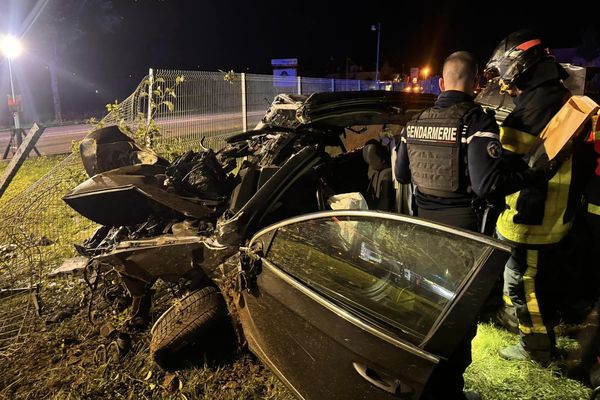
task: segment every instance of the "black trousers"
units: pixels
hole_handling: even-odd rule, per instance
[[[463,375],[466,369],[472,363],[471,346],[471,341],[476,335],[478,326],[474,323],[458,345],[451,357],[447,360],[441,360],[434,370],[422,394],[421,399],[426,400],[453,400],[464,399],[463,393],[464,383],[464,379]]]
[[[451,400],[464,398],[462,394],[464,385],[464,380],[463,375],[466,369],[471,363],[472,359],[471,352],[471,341],[475,337],[477,330],[477,323],[475,321],[462,339],[460,343],[448,360],[441,360],[432,375],[422,395],[422,399],[430,400],[445,399]],[[452,226],[473,231],[477,231],[478,227],[478,220],[475,211],[470,207],[464,207],[462,208],[452,208],[433,210],[428,210],[419,208],[419,217]]]
[[[477,232],[478,230],[478,218],[473,208],[469,206],[470,207],[442,208],[444,209],[431,210],[420,208],[418,210],[418,216],[422,218],[460,228]]]

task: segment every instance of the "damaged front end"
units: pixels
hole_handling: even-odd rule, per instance
[[[278,95],[256,129],[228,137],[227,146],[217,152],[206,148],[198,152],[188,151],[170,163],[135,145],[130,139],[111,130],[91,134],[80,148],[90,178],[64,196],[64,201],[83,216],[102,225],[93,236],[77,248],[97,271],[115,271],[134,302],[131,319],[140,317],[138,304],[146,304],[152,286],[157,279],[184,287],[180,292],[202,297],[191,299],[181,297],[182,304],[213,304],[215,310],[220,308],[212,290],[203,290],[209,287],[218,287],[228,306],[224,313],[234,316],[243,282],[243,273],[239,266],[240,250],[256,232],[269,225],[288,218],[325,209],[328,195],[363,190],[368,186],[367,168],[360,150],[348,152],[342,140],[347,130],[359,134],[364,126],[376,126],[383,131],[385,126],[403,126],[416,112],[432,103],[434,97],[385,92],[323,93],[308,96]],[[153,336],[154,350],[162,349],[173,329],[170,319],[161,317]]]

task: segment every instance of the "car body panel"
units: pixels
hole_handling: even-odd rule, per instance
[[[117,126],[112,125],[95,130],[86,136],[80,143],[80,152],[84,168],[90,177],[100,173],[124,166],[141,163],[146,164],[158,164],[167,165],[168,162],[149,149],[143,148],[138,145]]]
[[[159,278],[169,282],[176,282],[181,278],[191,274],[195,271],[194,258],[201,259],[204,248],[204,240],[198,236],[186,236],[162,235],[153,238],[127,241],[120,242],[111,252],[94,257],[97,262],[109,264],[125,275],[149,283]]]
[[[326,127],[346,127],[354,125],[367,125],[393,123],[398,124],[405,124],[417,112],[434,104],[436,95],[374,90],[359,92],[330,92],[314,93],[307,97],[300,95],[277,95],[262,121],[258,124],[257,129],[272,128],[283,128],[293,130],[311,126]]]
[[[489,277],[498,275],[509,256],[510,246],[480,235],[416,218],[371,211],[330,211],[301,216],[280,222],[257,233],[244,252],[254,256],[260,266],[251,268],[242,264],[246,285],[239,311],[243,328],[251,350],[285,378],[284,382],[303,398],[359,399],[418,398],[438,360],[449,356],[465,333],[474,322],[480,306],[488,294],[494,281]],[[375,266],[388,265],[396,275],[382,275],[379,268],[360,269],[373,277],[373,282],[383,281],[389,286],[384,289],[374,284],[365,291],[358,282],[358,274],[349,275],[335,261],[314,264],[310,259],[294,258],[302,266],[284,265],[289,259],[271,255],[281,235],[282,229],[294,231],[295,226],[307,226],[331,219],[343,232],[344,224],[361,218],[375,222],[421,229],[432,234],[442,244],[461,243],[463,250],[453,250],[446,254],[458,254],[469,246],[476,250],[472,255],[472,266],[463,266],[463,273],[451,289],[444,290],[431,278],[410,269],[397,270],[392,259],[384,248],[372,242],[373,249],[364,252],[364,241],[352,252],[337,245],[346,241],[331,240],[321,225],[313,227],[331,247],[331,260],[343,258],[354,265]],[[379,302],[393,303],[389,298],[400,294],[406,289],[429,294],[430,298],[418,300],[426,304],[438,298],[437,318],[431,317],[421,332],[411,331],[385,317],[378,318]],[[331,275],[338,293],[330,292],[319,283],[322,276]],[[307,242],[311,252],[319,250],[312,244],[319,238],[299,236],[298,243]],[[367,225],[351,222],[350,231],[370,230]],[[349,257],[336,255],[346,251]],[[368,307],[375,307],[375,313],[369,312]],[[391,286],[405,287],[400,291]],[[357,262],[360,257],[368,263]],[[343,285],[350,287],[345,293]]]
[[[183,197],[164,189],[165,167],[157,165],[138,164],[133,166],[126,166],[96,175],[80,184],[63,198],[68,205],[87,218],[106,226],[112,226],[135,225],[143,222],[154,214],[169,214],[174,212],[180,215],[195,218],[205,218],[211,216],[215,211],[216,201],[202,199]]]
[[[349,95],[353,92],[333,92],[315,93],[309,97],[298,111],[296,116],[303,124],[320,126],[324,125],[344,127],[356,125],[393,124],[406,124],[415,113],[432,105],[435,100],[436,95],[420,94],[414,94],[402,92],[380,91],[369,91],[367,92],[354,92],[361,94]]]

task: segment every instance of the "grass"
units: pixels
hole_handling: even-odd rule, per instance
[[[547,368],[543,368],[532,362],[518,362],[502,360],[497,354],[498,349],[518,343],[518,336],[488,324],[479,324],[478,333],[473,342],[473,363],[467,370],[465,377],[467,387],[480,392],[484,399],[531,400],[588,400],[591,390],[577,381],[561,376],[560,371],[555,364]],[[563,337],[558,343],[562,348],[572,347],[572,342]]]
[[[0,245],[15,245],[22,249],[14,259],[4,259],[5,263],[14,264],[11,268],[15,271],[34,269],[41,271],[40,267],[49,270],[59,265],[63,259],[75,255],[73,244],[81,242],[90,235],[93,224],[68,207],[61,199],[63,195],[84,179],[85,175],[79,161],[75,159],[61,164],[67,156],[59,156],[46,156],[27,159],[16,175],[5,193],[0,199],[1,216],[3,223],[0,227]],[[60,164],[58,168],[40,184],[36,184],[34,188],[30,186]],[[4,171],[8,163],[0,163],[0,174]]]
[[[55,156],[29,157],[21,167],[5,192],[0,199],[0,206],[4,204],[30,186],[64,159],[66,155],[59,155]],[[8,164],[9,160],[0,161],[0,174],[3,174]]]
[[[149,330],[134,333],[132,350],[120,357],[107,360],[97,356],[98,350],[110,346],[111,340],[100,336],[98,327],[87,321],[87,307],[90,291],[78,278],[73,277],[43,281],[39,296],[43,303],[42,314],[26,346],[14,357],[0,360],[0,399],[128,398],[143,399],[270,399],[285,400],[293,398],[282,384],[258,361],[249,353],[242,352],[232,359],[222,362],[204,359],[173,375],[169,375],[154,365],[148,353]],[[576,381],[563,377],[556,366],[542,368],[532,362],[510,362],[500,359],[497,354],[498,349],[516,343],[517,336],[487,324],[480,324],[478,334],[473,343],[473,362],[465,375],[467,388],[479,391],[486,400],[512,400],[589,399],[590,390]],[[51,246],[65,248],[74,242],[79,242],[79,216],[67,208],[58,215],[49,212],[40,214],[39,225],[58,227],[58,239],[50,237],[56,244],[40,248],[45,252],[51,251]],[[5,194],[0,200],[0,205],[17,195],[56,165],[63,159],[59,156],[28,159]],[[159,291],[153,310],[154,319],[168,306],[171,299],[165,290]],[[104,319],[118,327],[122,324],[126,312],[115,312],[108,312]],[[559,343],[563,348],[572,347],[572,342],[562,338]],[[63,317],[55,324],[51,320],[62,313]],[[0,163],[0,173],[7,164]],[[113,310],[105,304],[106,310]]]

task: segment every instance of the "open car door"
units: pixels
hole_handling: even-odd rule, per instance
[[[242,255],[242,297],[239,308],[241,321],[250,349],[270,367],[300,399],[418,399],[439,359],[450,355],[472,323],[509,256],[509,247],[490,238],[416,218],[379,212],[347,210],[322,212],[289,219],[269,227],[256,234]]]

